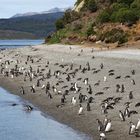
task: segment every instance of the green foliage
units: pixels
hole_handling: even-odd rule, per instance
[[[110,31],[103,33],[100,37],[101,40],[105,40],[106,43],[113,43],[118,42],[120,44],[124,43],[128,41],[128,36],[123,30],[114,28],[115,29],[113,29]]]
[[[82,25],[81,22],[76,21],[78,22],[74,22],[72,26],[72,30],[75,31],[80,31],[78,30],[82,29]]]
[[[140,0],[134,0],[134,2],[130,5],[132,6],[130,6],[132,11],[136,14],[139,19],[140,17]]]
[[[122,3],[127,5],[131,5],[131,3],[135,0],[118,0],[118,3]]]
[[[95,1],[96,0],[88,0],[87,6],[88,10],[90,10],[92,12],[96,12],[97,10],[97,5]]]
[[[97,21],[101,23],[108,22],[110,21],[110,14],[108,10],[104,10],[98,15],[97,20]]]
[[[127,22],[128,23],[135,23],[137,21],[137,17],[135,13],[131,10],[126,8],[122,8],[117,12],[116,16],[115,21],[118,21],[123,23]]]
[[[64,29],[60,30],[55,33],[51,36],[52,37],[48,39],[46,38],[47,41],[46,42],[50,44],[60,43],[62,39],[66,37],[66,32],[68,32]]]
[[[57,30],[63,29],[64,28],[64,24],[62,19],[58,19],[55,24]]]
[[[74,21],[80,18],[80,13],[76,12],[77,11],[73,11],[69,9],[65,11],[67,12],[64,13],[64,15],[62,19],[64,24],[65,25]]]
[[[93,26],[94,28],[94,24],[93,23],[89,25],[86,32],[87,37],[91,35],[93,35],[97,33],[95,32]]]

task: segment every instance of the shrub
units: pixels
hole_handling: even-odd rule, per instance
[[[58,19],[55,24],[57,30],[59,30],[63,28],[64,28],[64,24],[62,19]]]
[[[94,28],[94,24],[93,23],[89,25],[86,32],[87,37],[91,35],[95,35],[97,33],[95,32],[93,26]]]
[[[96,0],[88,0],[87,6],[88,10],[90,10],[92,12],[96,12],[97,10],[97,5],[95,1]]]
[[[77,21],[73,23],[72,26],[72,30],[75,31],[80,31],[78,30],[82,29],[82,25],[81,22]]]
[[[109,14],[108,10],[104,10],[98,15],[97,20],[97,21],[101,23],[108,22],[110,21],[110,12]]]
[[[137,21],[137,17],[135,13],[131,10],[126,8],[121,8],[116,14],[116,19],[115,20],[123,23],[127,22],[128,23],[135,23]]]
[[[100,36],[100,40],[103,40],[107,43],[113,43],[118,42],[120,44],[124,43],[128,41],[128,36],[123,30],[114,28],[115,29],[113,29],[110,31],[108,31],[104,33]]]

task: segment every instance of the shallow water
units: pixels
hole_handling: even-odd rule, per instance
[[[7,48],[17,48],[26,46],[37,45],[41,44],[45,41],[43,40],[0,40],[0,49]]]
[[[78,132],[54,120],[50,117],[45,114],[45,118],[40,111],[35,108],[30,112],[25,110],[25,104],[29,104],[28,102],[23,100],[19,97],[11,94],[7,91],[0,87],[0,140],[90,140],[90,138],[85,135]],[[18,104],[16,106],[12,106],[13,102],[14,103]]]

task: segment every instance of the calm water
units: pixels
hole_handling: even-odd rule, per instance
[[[41,44],[45,41],[43,40],[0,40],[0,49],[7,48],[14,48],[28,46]]]
[[[25,109],[25,104],[29,104],[27,101],[23,101],[20,97],[10,94],[7,91],[0,87],[0,139],[3,140],[90,140],[90,138],[86,137],[84,134],[78,133],[65,125],[59,123],[54,120],[50,117],[43,116],[41,112],[39,110],[35,109],[31,112],[27,112]],[[13,102],[14,103],[18,104],[16,106],[12,106]]]

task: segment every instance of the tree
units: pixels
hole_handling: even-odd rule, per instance
[[[88,10],[90,10],[92,12],[96,12],[97,10],[97,5],[95,1],[96,0],[88,0],[87,6]]]
[[[110,12],[109,14],[108,10],[103,10],[98,16],[97,20],[101,23],[108,22],[110,21]]]
[[[119,10],[116,15],[116,21],[122,22],[123,23],[127,22],[128,23],[135,23],[137,21],[137,17],[135,13],[131,10],[126,8],[123,8]]]
[[[63,28],[64,28],[64,24],[62,19],[58,19],[55,24],[56,25],[56,29],[59,30]]]

